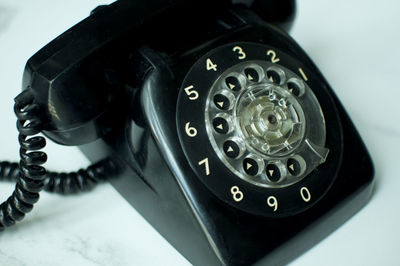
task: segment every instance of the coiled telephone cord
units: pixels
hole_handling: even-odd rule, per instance
[[[43,190],[64,194],[69,194],[91,190],[98,183],[104,181],[109,177],[113,175],[116,169],[116,165],[111,160],[107,159],[99,162],[85,169],[72,173],[60,173],[48,172],[47,174],[45,169],[42,165],[47,161],[47,155],[42,150],[46,144],[45,138],[37,135],[41,132],[42,123],[40,119],[40,109],[38,105],[34,103],[34,98],[29,88],[20,94],[15,98],[14,111],[17,117],[17,127],[19,134],[18,138],[20,146],[20,163],[0,162],[0,180],[11,181],[17,181],[14,191],[11,196],[4,202],[0,206],[0,232],[6,228],[13,225],[24,218],[26,213],[30,212],[33,208],[34,204],[39,200],[39,192]]]

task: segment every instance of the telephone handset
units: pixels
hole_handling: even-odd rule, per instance
[[[120,0],[108,6],[102,6],[94,10],[91,15],[46,46],[28,61],[24,77],[24,88],[40,130],[53,141],[66,145],[77,145],[93,163],[106,159],[108,164],[101,164],[101,170],[91,170],[103,177],[106,173],[117,176],[108,181],[179,251],[193,264],[218,265],[280,264],[288,262],[315,244],[345,221],[367,202],[373,182],[373,166],[367,151],[348,116],[322,75],[306,54],[284,31],[290,28],[294,12],[294,1],[179,1],[150,0],[133,2]]]

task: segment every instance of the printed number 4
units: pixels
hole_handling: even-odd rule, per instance
[[[208,71],[211,70],[217,71],[217,65],[212,62],[210,58],[207,58],[206,63],[206,68]]]

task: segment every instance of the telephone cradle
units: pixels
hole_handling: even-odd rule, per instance
[[[65,193],[89,190],[95,183],[106,180],[178,251],[193,265],[281,265],[291,261],[316,244],[346,221],[368,202],[372,191],[374,171],[371,159],[359,135],[341,103],[319,70],[298,44],[287,33],[294,21],[295,1],[208,1],[159,0],[131,1],[120,0],[109,5],[96,8],[91,15],[48,44],[28,60],[23,77],[23,93],[16,98],[16,111],[22,149],[20,166],[13,173],[18,181],[15,194],[1,208],[0,228],[12,225],[32,209],[42,189]],[[61,175],[46,173],[42,165],[46,160],[46,153],[39,151],[45,145],[43,137],[31,137],[40,132],[58,144],[78,147],[95,164],[85,172]]]

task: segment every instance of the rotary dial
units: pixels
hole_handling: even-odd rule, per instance
[[[177,105],[177,118],[178,132],[185,155],[196,174],[214,194],[226,202],[242,210],[263,215],[289,215],[307,209],[325,193],[335,177],[323,177],[314,170],[324,163],[328,157],[329,150],[326,146],[326,127],[324,114],[317,97],[311,87],[319,84],[302,64],[279,50],[265,45],[250,43],[234,43],[215,48],[196,62],[184,79]],[[320,98],[326,97],[325,93],[319,93]],[[331,102],[324,99],[328,108]]]

